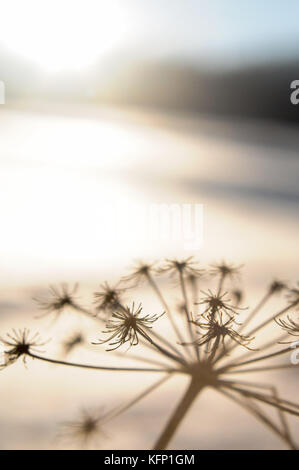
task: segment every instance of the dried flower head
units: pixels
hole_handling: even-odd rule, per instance
[[[240,269],[243,265],[236,266],[229,264],[224,261],[222,261],[222,262],[214,264],[211,265],[212,269],[210,270],[210,274],[213,276],[221,276],[223,279],[228,277],[232,279],[239,275]]]
[[[205,309],[202,313],[203,316],[207,316],[208,319],[213,319],[218,312],[226,313],[230,317],[235,316],[233,315],[239,314],[238,310],[243,310],[243,308],[231,305],[230,303],[230,299],[227,298],[227,292],[222,293],[224,294],[219,293],[213,294],[209,289],[207,293],[202,291],[205,296],[202,301],[199,302],[198,305],[205,305]]]
[[[85,339],[83,334],[80,332],[76,332],[69,337],[64,340],[62,344],[65,355],[67,355],[73,350],[77,347],[84,344],[85,343]]]
[[[284,330],[290,335],[295,336],[299,336],[299,322],[295,322],[288,314],[287,319],[288,320],[280,319],[275,319],[276,323]]]
[[[269,290],[270,294],[277,293],[281,292],[282,290],[287,289],[287,285],[285,282],[278,280],[274,280],[270,285]]]
[[[218,348],[221,341],[224,349],[225,349],[225,338],[228,337],[240,345],[250,350],[254,350],[248,346],[255,337],[250,337],[245,335],[241,335],[232,328],[233,318],[229,318],[225,323],[222,317],[220,314],[219,319],[215,320],[210,320],[207,322],[191,321],[201,330],[206,331],[205,335],[200,331],[198,337],[194,343],[199,346],[213,343],[213,346],[211,348],[211,354],[214,358],[214,354]],[[191,343],[182,343],[182,345],[186,345]]]
[[[120,305],[120,298],[121,294],[125,291],[125,289],[121,289],[116,286],[113,287],[109,285],[110,284],[106,282],[100,286],[102,290],[94,293],[95,302],[97,311],[103,311],[107,313],[116,308]]]
[[[141,303],[135,310],[135,305],[133,301],[132,307],[120,307],[119,309],[112,313],[111,319],[109,319],[106,325],[106,329],[102,332],[109,335],[107,339],[98,341],[98,343],[92,343],[95,344],[101,344],[108,343],[112,347],[106,350],[110,351],[114,350],[126,343],[129,342],[130,346],[136,346],[139,342],[139,335],[151,342],[152,341],[147,330],[152,327],[152,324],[160,318],[164,314],[156,315],[147,315],[141,316],[142,310]]]
[[[37,302],[41,310],[45,311],[40,317],[53,313],[58,317],[62,313],[65,308],[69,306],[74,307],[75,305],[75,298],[74,296],[78,289],[78,283],[75,284],[71,290],[66,283],[62,283],[60,287],[50,286],[49,293],[50,294],[48,298],[44,299],[35,298],[34,300]]]
[[[165,259],[165,265],[159,268],[158,273],[168,273],[172,276],[178,273],[182,275],[184,274],[190,278],[190,276],[201,277],[204,273],[204,269],[199,269],[197,264],[194,260],[193,256],[180,260],[176,259]]]
[[[130,308],[118,303],[107,320],[104,332],[106,338],[94,344],[109,344],[108,350],[114,350],[126,343],[130,346],[140,344],[137,354],[114,352],[120,361],[128,359],[143,363],[134,367],[130,365],[88,364],[76,363],[35,354],[32,349],[41,344],[37,336],[29,338],[27,330],[10,336],[3,342],[7,348],[5,355],[5,365],[13,363],[17,358],[29,356],[37,360],[54,364],[116,374],[122,372],[158,374],[159,379],[127,403],[118,407],[109,414],[109,420],[124,412],[172,377],[182,375],[189,377],[188,387],[154,445],[155,451],[167,448],[174,434],[193,402],[203,390],[210,388],[241,406],[271,429],[291,449],[297,448],[286,418],[287,414],[299,417],[299,403],[281,398],[272,382],[264,384],[264,372],[294,368],[294,364],[287,359],[284,364],[276,358],[289,357],[291,346],[278,348],[279,342],[286,334],[277,338],[271,329],[272,336],[270,342],[265,328],[273,326],[274,320],[290,335],[298,337],[298,323],[289,317],[284,317],[294,306],[299,304],[299,289],[288,289],[290,302],[278,311],[263,317],[249,328],[253,318],[258,317],[265,303],[269,301],[272,293],[277,292],[283,288],[277,280],[268,288],[240,326],[235,319],[239,310],[240,294],[234,297],[236,301],[232,304],[225,291],[225,283],[239,271],[237,267],[223,263],[214,266],[214,273],[219,276],[216,294],[208,290],[200,300],[197,278],[200,272],[193,264],[192,257],[181,261],[169,259],[162,272],[176,273],[180,288],[176,290],[180,297],[183,315],[179,315],[169,306],[167,297],[162,290],[164,283],[159,284],[150,265],[139,265],[129,278],[139,280],[144,277],[148,282],[148,286],[159,301],[169,323],[163,322],[162,328],[157,332],[153,325],[162,315],[143,315],[141,304],[136,309],[134,302]],[[97,414],[83,412],[80,420],[66,424],[65,430],[67,434],[84,445],[90,442],[90,438],[101,435],[100,425],[107,421]],[[102,324],[103,318],[93,315],[86,309],[74,303],[73,294],[65,288],[62,292],[54,290],[53,297],[43,308],[59,313],[67,304],[89,318]],[[109,296],[107,290],[116,290],[105,284],[102,292],[96,297],[102,309],[115,300],[115,292]],[[260,342],[261,355],[251,347],[251,341],[258,336],[262,339],[265,330],[264,341]],[[65,342],[68,350],[82,341],[80,336],[74,336]],[[193,320],[190,307],[192,302],[201,305],[197,320]],[[260,405],[273,408],[275,412],[270,418],[267,412]],[[256,375],[260,371],[263,375],[263,382],[256,382]],[[253,380],[243,380],[244,374],[254,374]],[[156,354],[147,354],[144,348],[148,348]]]
[[[243,298],[243,291],[239,289],[234,289],[231,293],[235,302],[236,307],[237,306],[242,302]]]
[[[61,429],[60,433],[58,437],[68,440],[82,448],[86,448],[90,445],[94,444],[98,445],[98,441],[102,438],[105,438],[106,436],[102,429],[102,423],[105,417],[104,415],[99,415],[99,413],[94,411],[87,411],[83,409],[81,411],[79,419],[75,421],[66,422],[61,424]]]
[[[41,339],[39,333],[36,333],[30,336],[30,330],[25,328],[24,330],[18,329],[12,329],[12,333],[7,333],[7,337],[8,339],[0,337],[0,340],[3,345],[9,349],[4,350],[3,358],[3,362],[0,366],[0,368],[4,368],[12,364],[17,361],[21,356],[25,365],[26,363],[26,358],[30,353],[35,352],[41,352],[38,348],[46,344],[46,342],[41,342]]]
[[[151,263],[146,263],[142,261],[138,261],[136,265],[132,268],[132,272],[128,275],[122,277],[122,281],[135,281],[135,286],[139,285],[141,281],[151,276],[155,271],[154,265],[156,264],[155,262]]]

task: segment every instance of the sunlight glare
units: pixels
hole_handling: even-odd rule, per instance
[[[42,2],[38,0],[27,0],[26,2],[15,0],[8,2],[0,0],[1,11],[0,24],[0,42],[14,53],[20,55],[41,67],[46,72],[60,72],[81,69],[94,63],[100,58],[108,54],[124,41],[129,30],[127,11],[119,0],[102,1],[92,0],[53,0],[49,2]]]

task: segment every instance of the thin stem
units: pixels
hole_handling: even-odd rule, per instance
[[[81,368],[96,370],[116,371],[133,372],[133,371],[138,372],[158,372],[162,373],[163,372],[170,373],[176,371],[176,369],[165,369],[143,368],[125,368],[113,367],[97,366],[85,364],[81,364],[63,361],[40,356],[36,354],[30,352],[26,355],[34,359],[38,359],[38,360],[54,364],[62,365]]]
[[[274,387],[268,384],[257,383],[244,381],[232,380],[221,380],[221,382],[220,383],[224,385],[239,385],[243,386],[256,388],[270,391],[274,392]]]
[[[117,356],[123,359],[129,359],[141,362],[143,362],[155,365],[162,367],[167,367],[167,364],[165,364],[157,360],[148,358],[146,357],[144,358],[140,356],[135,355],[127,354],[127,352],[122,353],[115,351],[114,351],[113,355],[116,356]]]
[[[248,333],[248,336],[251,336],[262,329],[278,317],[290,310],[291,308],[297,304],[297,301],[290,304],[282,310],[273,316],[256,327]]]
[[[200,298],[199,293],[200,291],[198,287],[197,277],[195,276],[188,281],[191,283],[192,289],[193,304],[194,306],[199,305]],[[197,347],[197,356],[199,362],[200,360],[200,349],[201,348]]]
[[[289,445],[292,450],[297,450],[297,447],[292,437],[290,428],[285,415],[282,411],[283,410],[278,409],[278,413],[282,428],[284,430],[284,434]],[[276,387],[273,387],[273,394],[276,399],[277,402],[279,403],[280,400],[278,394]]]
[[[298,450],[290,438],[279,429],[277,425],[270,420],[265,414],[260,411],[256,405],[250,402],[247,397],[247,402],[243,401],[239,398],[224,390],[218,389],[219,392],[223,394],[230,399],[235,403],[237,403],[246,410],[268,427],[276,434],[288,444],[292,450]]]
[[[280,400],[278,404],[275,400],[273,402],[273,397],[246,390],[236,387],[227,385],[230,389],[240,393],[241,394],[250,398],[253,398],[281,410],[289,413],[296,416],[299,416],[299,411],[296,411],[296,409],[299,409],[299,406],[293,403],[286,400]],[[291,407],[295,408],[295,410],[286,406],[283,405],[288,405]]]
[[[143,334],[142,331],[139,331],[139,332],[143,337],[146,340],[151,344],[159,351],[163,354],[176,362],[180,363],[182,365],[186,365],[186,361],[180,357],[177,356],[169,352],[159,345],[149,337],[146,336],[148,335]]]
[[[177,337],[180,342],[183,342],[183,338],[175,322],[170,309],[165,299],[156,282],[149,272],[147,272],[146,277],[150,285],[155,293],[162,304],[167,314],[173,329]]]
[[[251,336],[270,324],[273,321],[279,316],[280,316],[285,313],[298,303],[295,301],[273,316],[263,322],[253,329],[246,335]],[[228,352],[230,352],[235,349],[236,346],[237,348],[237,344],[234,344],[229,350]],[[219,361],[221,357],[224,357],[222,355],[219,359]]]
[[[257,305],[249,315],[245,321],[240,327],[238,331],[242,331],[253,319],[260,310],[266,303],[269,300],[273,293],[270,291],[268,291],[264,297],[263,295],[263,297]]]
[[[166,449],[186,414],[189,409],[200,392],[203,387],[199,383],[192,379],[185,393],[182,398],[166,425],[162,433],[159,437],[154,446],[154,450],[161,450]]]
[[[184,302],[184,309],[186,314],[186,318],[189,332],[190,340],[191,338],[191,343],[194,343],[195,338],[194,335],[193,325],[190,318],[189,311],[189,305],[186,287],[184,278],[182,270],[179,270],[179,275],[181,288],[183,296]],[[199,353],[196,344],[194,344],[194,350],[197,358],[199,361]]]
[[[284,365],[279,365],[267,367],[261,367],[245,369],[235,370],[231,371],[232,374],[246,373],[257,372],[262,372],[278,370],[289,369],[296,367],[294,364],[282,364]]]
[[[218,297],[221,293],[223,286],[226,275],[223,272],[220,277],[217,291],[217,295]]]
[[[241,361],[245,359],[249,356],[251,356],[254,354],[256,354],[261,351],[264,351],[274,346],[281,341],[289,337],[288,333],[284,333],[277,338],[266,343],[260,346],[260,347],[258,350],[254,351],[251,350],[246,352],[246,353],[236,358],[235,361]],[[221,359],[220,357],[219,360]]]
[[[199,298],[199,294],[200,290],[198,287],[197,277],[196,276],[192,276],[191,279],[189,276],[189,282],[191,283],[192,291],[192,301],[194,305],[198,304],[200,299]]]
[[[138,395],[132,400],[130,402],[123,406],[121,406],[112,412],[109,416],[109,420],[118,416],[126,411],[136,404],[138,402],[160,386],[164,383],[171,378],[171,374],[169,374],[164,377],[145,389],[142,393]]]
[[[169,348],[170,349],[177,355],[186,363],[186,361],[184,357],[180,351],[170,343],[166,340],[159,334],[153,330],[151,330],[151,335],[155,337],[158,340],[162,342],[168,346]]]
[[[268,384],[255,383],[243,381],[222,381],[222,383],[234,385],[241,386],[251,387],[269,391],[271,392],[275,401],[279,404],[280,400],[277,389],[276,387]],[[279,407],[277,412],[283,431],[283,435],[286,441],[292,450],[296,449],[296,445],[292,438],[290,429],[285,415],[283,411]],[[258,413],[261,414],[261,412]]]
[[[220,336],[217,336],[214,343],[212,350],[207,360],[211,363],[213,360],[216,354],[218,347],[220,343]]]
[[[89,318],[99,321],[104,322],[104,320],[99,317],[95,314],[92,313],[88,310],[83,307],[82,307],[74,302],[73,301],[70,305],[74,310],[84,314],[85,315]]]
[[[249,360],[246,361],[233,363],[227,366],[220,369],[218,370],[222,372],[225,370],[226,371],[231,368],[245,365],[258,362],[264,360],[265,360],[290,352],[290,347],[287,348],[271,354],[265,355]]]

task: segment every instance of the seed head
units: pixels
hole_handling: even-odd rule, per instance
[[[290,335],[295,336],[299,336],[299,323],[295,322],[288,314],[287,319],[288,320],[279,319],[275,319],[276,323],[284,330]]]
[[[81,410],[80,416],[78,420],[74,421],[66,422],[61,424],[61,431],[58,437],[69,440],[83,448],[85,448],[92,444],[92,441],[98,441],[100,437],[105,437],[105,434],[102,430],[102,422],[105,417],[94,412],[83,410]]]
[[[36,298],[34,299],[38,304],[41,310],[45,311],[40,317],[53,313],[58,317],[63,311],[67,306],[75,306],[75,299],[74,295],[78,288],[78,284],[75,284],[71,290],[67,284],[63,283],[60,287],[50,286],[49,291],[50,295],[48,299],[40,299]]]
[[[139,261],[132,269],[132,270],[131,274],[122,277],[122,281],[135,281],[135,286],[139,285],[141,282],[143,280],[153,273],[155,272],[154,265],[156,264],[155,262],[150,264],[148,263],[144,263],[143,261]]]
[[[218,320],[211,320],[206,323],[196,321],[192,321],[199,329],[207,333],[203,334],[200,330],[200,335],[192,344],[197,344],[198,346],[202,346],[206,344],[211,344],[213,341],[212,351],[218,348],[220,342],[222,342],[224,349],[225,347],[224,341],[227,336],[237,343],[246,348],[252,350],[248,345],[255,337],[251,337],[237,333],[232,327],[233,322],[233,318],[229,318],[225,323],[221,316]],[[183,343],[183,345],[189,344],[191,343]]]
[[[36,333],[30,336],[30,330],[26,329],[20,330],[12,329],[12,333],[7,333],[7,338],[0,338],[0,340],[5,347],[8,347],[4,352],[4,359],[0,367],[1,369],[6,367],[12,364],[18,360],[18,358],[23,357],[24,364],[26,364],[26,357],[32,352],[42,352],[37,348],[46,344],[46,342],[41,342],[41,339],[39,333]]]
[[[238,289],[234,289],[231,293],[235,301],[236,306],[237,306],[242,302],[243,298],[243,294],[242,290]]]
[[[275,280],[270,284],[269,291],[271,294],[276,293],[278,293],[287,288],[287,286],[285,282],[279,280]]]
[[[142,310],[141,304],[135,309],[135,304],[133,303],[131,308],[127,307],[121,307],[113,313],[106,325],[106,329],[102,332],[109,335],[108,339],[98,341],[98,343],[92,343],[95,344],[101,344],[108,343],[112,347],[106,350],[110,351],[114,350],[126,343],[129,342],[130,346],[136,346],[139,342],[139,334],[151,342],[151,339],[148,334],[147,330],[152,327],[152,324],[161,317],[164,313],[160,315],[149,315],[141,316]]]
[[[158,269],[158,273],[168,273],[172,276],[177,273],[184,274],[190,278],[190,276],[199,277],[203,276],[204,270],[197,267],[197,263],[194,261],[192,256],[182,260],[174,259],[166,259],[165,265]]]
[[[77,333],[72,334],[69,338],[65,339],[62,344],[65,355],[69,354],[72,350],[81,345],[84,344],[85,340],[85,339],[82,333],[81,332],[77,332]]]
[[[201,305],[205,305],[206,307],[202,314],[203,316],[207,316],[208,319],[213,319],[217,313],[226,313],[230,317],[236,314],[239,314],[238,310],[242,310],[241,307],[234,306],[229,304],[230,300],[227,297],[227,293],[219,294],[220,293],[214,294],[210,291],[212,290],[208,290],[208,292],[202,292],[205,296],[202,301],[197,304]]]
[[[116,308],[120,305],[120,297],[122,293],[123,293],[125,289],[120,289],[115,286],[113,287],[109,285],[110,284],[106,282],[100,286],[102,290],[94,293],[95,302],[97,311],[103,311],[107,313]]]
[[[235,277],[239,275],[240,269],[243,265],[235,266],[231,264],[232,265],[230,265],[224,261],[221,262],[216,264],[211,265],[212,267],[211,271],[210,272],[211,276],[219,276],[219,275],[223,278],[229,277],[230,279],[234,279]]]

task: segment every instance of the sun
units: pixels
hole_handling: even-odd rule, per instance
[[[124,3],[118,0],[47,0],[42,2],[38,0],[10,0],[9,2],[0,0],[1,9],[0,28],[0,45],[3,45],[13,53],[19,55],[36,64],[43,69],[50,72],[61,72],[82,69],[94,63],[100,58],[108,54],[124,43],[130,30],[128,10],[124,8]]]

